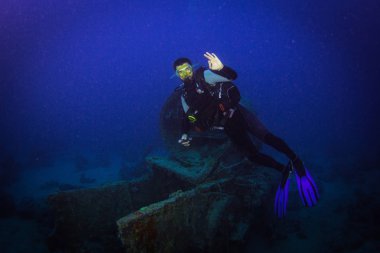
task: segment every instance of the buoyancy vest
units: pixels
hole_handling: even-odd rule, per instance
[[[182,95],[186,102],[189,107],[188,113],[193,113],[195,112],[202,113],[207,106],[209,105],[211,100],[213,99],[207,86],[207,84],[204,79],[203,73],[205,69],[201,67],[195,71],[194,75],[194,79],[190,82],[185,82],[184,85]]]
[[[240,95],[235,85],[231,82],[221,82],[214,85],[211,85],[207,83],[204,77],[204,71],[207,70],[203,67],[201,67],[195,71],[193,82],[184,84],[182,95],[189,107],[186,115],[194,114],[197,118],[196,126],[201,129],[206,129],[216,124],[220,123],[221,119],[223,119],[223,112],[228,110],[237,105],[240,99]],[[230,92],[231,89],[236,89],[238,95],[231,99]]]

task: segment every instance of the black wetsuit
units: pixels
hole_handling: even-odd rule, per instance
[[[203,68],[199,68],[194,74],[193,79],[185,82],[182,91],[182,103],[185,111],[183,123],[183,132],[186,134],[192,125],[199,130],[205,130],[222,123],[225,132],[235,146],[250,160],[264,166],[273,168],[279,171],[283,171],[284,166],[269,156],[260,153],[249,137],[249,132],[260,140],[286,155],[292,160],[296,159],[296,155],[283,140],[270,133],[257,117],[239,104],[240,98],[240,94],[237,88],[231,81],[236,79],[237,75],[234,70],[224,65],[224,68],[220,71],[207,70]],[[226,81],[216,83],[212,85],[208,83],[205,77],[205,71],[212,71],[213,73],[208,72],[208,74],[214,74],[226,79]],[[186,117],[193,114],[197,119],[196,123],[190,124]],[[227,119],[224,115],[230,115]],[[185,106],[188,107],[186,111]]]

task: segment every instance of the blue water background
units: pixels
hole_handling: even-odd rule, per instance
[[[187,56],[200,65],[208,66],[203,54],[207,51],[216,53],[223,63],[235,69],[239,76],[235,82],[245,100],[250,102],[260,118],[272,132],[284,139],[308,164],[312,171],[327,169],[334,170],[334,164],[341,164],[349,173],[364,167],[378,168],[380,156],[379,90],[380,78],[380,5],[378,1],[363,0],[331,1],[296,0],[292,1],[199,1],[179,1],[95,0],[91,1],[47,0],[2,0],[0,4],[0,157],[12,156],[23,169],[30,171],[31,160],[43,159],[57,161],[75,154],[105,153],[122,157],[132,163],[142,159],[147,150],[162,150],[159,122],[160,109],[166,99],[180,82],[177,78],[169,79],[173,74],[172,63],[177,57]],[[284,157],[266,149],[284,162]]]
[[[2,1],[0,13],[1,85],[0,113],[2,150],[18,155],[27,153],[33,148],[68,151],[76,148],[126,149],[135,158],[146,145],[160,143],[158,122],[160,109],[166,98],[179,83],[177,79],[169,79],[173,72],[171,63],[179,56],[188,56],[196,63],[208,65],[202,54],[207,51],[215,52],[225,64],[234,68],[240,76],[236,82],[245,98],[251,102],[261,118],[267,126],[290,143],[299,152],[310,153],[320,156],[373,156],[379,152],[379,118],[378,90],[379,70],[379,4],[374,1],[331,1],[327,2],[301,1],[227,1]]]

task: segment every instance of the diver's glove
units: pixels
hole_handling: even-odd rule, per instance
[[[275,213],[277,217],[281,218],[285,216],[286,212],[288,197],[289,186],[289,182],[288,178],[293,169],[293,166],[291,162],[289,162],[282,172],[282,175],[281,180],[276,193],[274,208]]]
[[[305,206],[310,207],[316,205],[319,199],[319,194],[318,189],[313,179],[308,171],[304,166],[303,162],[297,157],[297,158],[292,161],[294,169],[296,173],[297,183],[299,191],[300,196]]]
[[[190,142],[192,139],[190,136],[189,138],[187,134],[182,134],[181,138],[178,141],[178,143],[186,147],[190,146]]]

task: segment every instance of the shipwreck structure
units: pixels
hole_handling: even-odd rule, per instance
[[[193,133],[192,146],[185,148],[178,144],[181,115],[179,103],[179,92],[174,92],[164,105],[161,114],[161,124],[162,135],[170,153],[168,157],[152,156],[146,157],[147,172],[143,177],[129,181],[123,181],[97,188],[61,192],[49,197],[49,203],[54,213],[55,228],[48,241],[52,252],[126,252],[130,253],[177,252],[240,252],[246,243],[245,239],[250,231],[254,230],[253,226],[262,216],[271,188],[271,176],[256,170],[254,165],[242,157],[231,145],[223,132]]]

